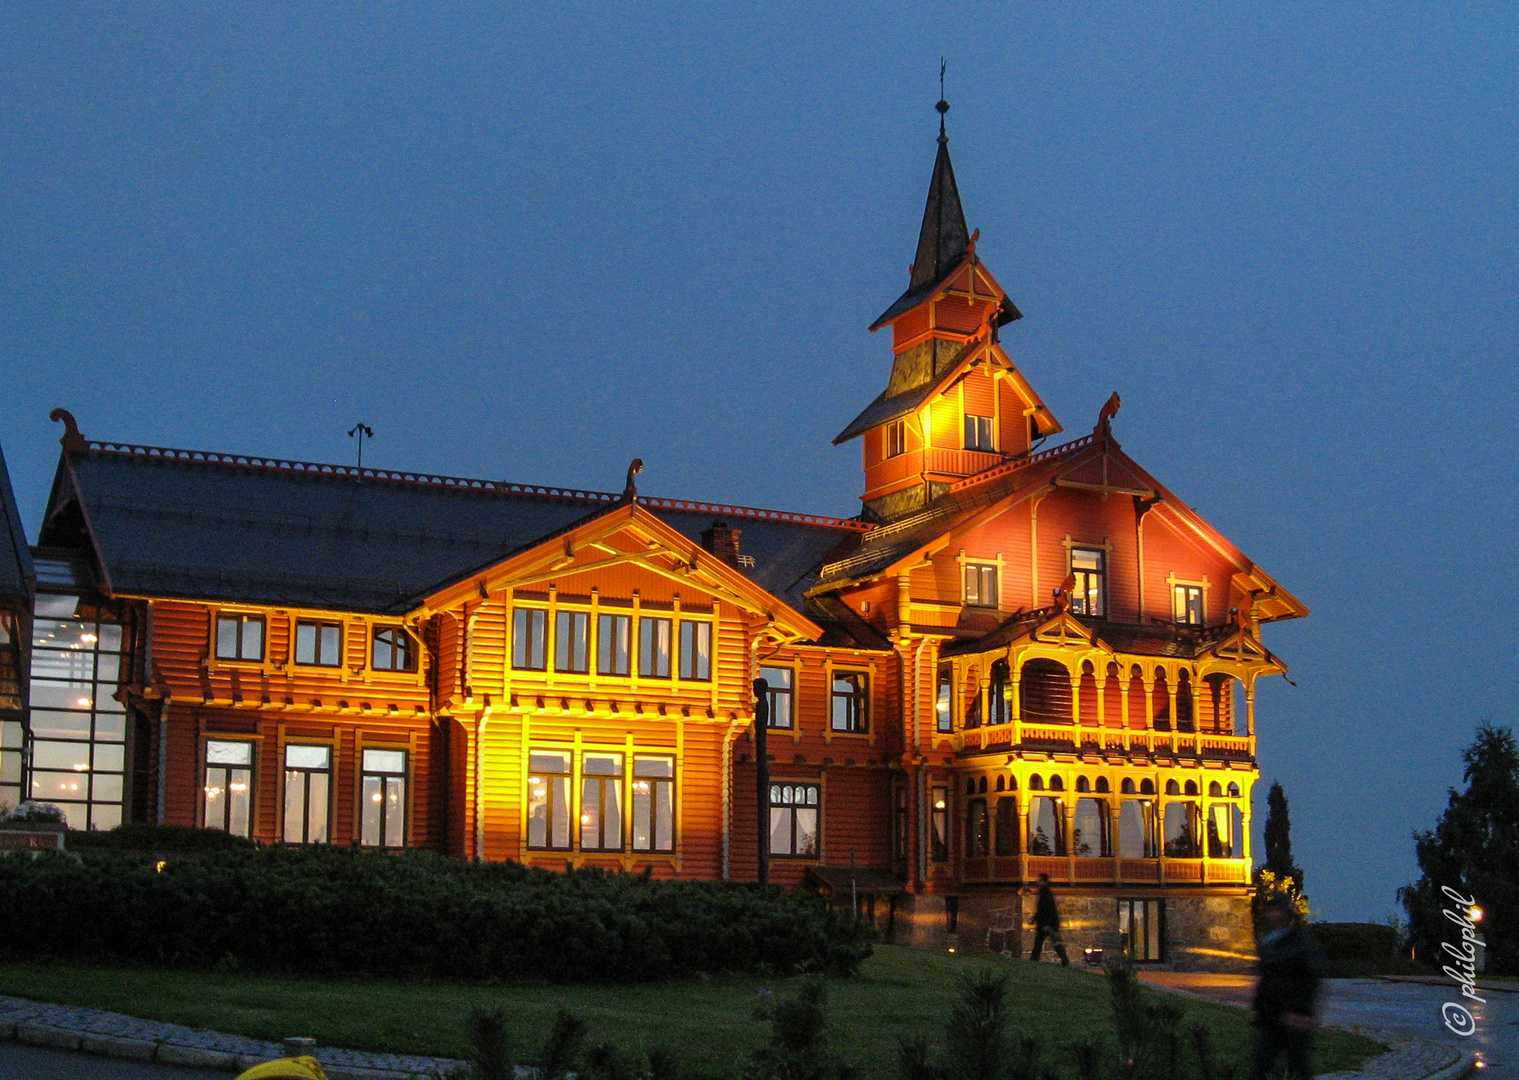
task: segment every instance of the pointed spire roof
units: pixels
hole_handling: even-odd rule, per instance
[[[875,329],[926,299],[963,261],[971,241],[948,150],[944,116],[950,106],[942,99],[937,105],[941,115],[937,152],[908,289],[876,320],[870,329]]]

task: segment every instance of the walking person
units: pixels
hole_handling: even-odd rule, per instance
[[[1041,873],[1038,878],[1038,888],[1034,922],[1036,932],[1030,960],[1037,962],[1040,958],[1045,940],[1049,939],[1055,953],[1060,959],[1063,966],[1069,967],[1070,963],[1063,942],[1057,905],[1047,874]]]
[[[1290,1080],[1311,1080],[1317,996],[1323,963],[1317,942],[1297,918],[1291,898],[1278,893],[1268,900],[1265,909],[1266,931],[1258,942],[1259,977],[1252,1006],[1252,1020],[1257,1029],[1252,1066],[1252,1080],[1264,1080],[1273,1070],[1278,1057],[1284,1057]]]

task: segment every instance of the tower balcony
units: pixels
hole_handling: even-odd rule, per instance
[[[1167,731],[1057,724],[1034,724],[1016,720],[1008,723],[992,725],[962,731],[958,737],[961,752],[1026,749],[1044,752],[1099,755],[1114,754],[1152,758],[1219,759],[1249,762],[1255,760],[1256,740],[1253,735],[1233,735],[1193,731]]]
[[[1247,885],[1250,880],[1251,860],[1244,858],[1155,858],[1044,856],[1021,855],[961,859],[959,880],[963,883],[1023,884],[1037,881],[1040,874],[1046,874],[1052,882],[1070,885],[1183,885],[1198,886],[1221,885]]]

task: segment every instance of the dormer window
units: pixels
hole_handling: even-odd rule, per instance
[[[1071,597],[1071,612],[1078,615],[1102,617],[1106,614],[1105,577],[1105,550],[1098,548],[1072,547],[1071,552],[1071,571],[1074,582]]]
[[[965,566],[965,605],[994,608],[999,607],[998,566],[972,563]]]
[[[982,416],[967,414],[964,418],[964,449],[987,452],[995,452],[993,433],[993,418],[989,416]]]
[[[898,420],[887,425],[885,436],[885,456],[889,458],[901,455],[906,452],[906,420]]]
[[[1173,609],[1174,621],[1179,624],[1195,626],[1202,626],[1204,622],[1203,588],[1198,585],[1175,584],[1173,588]]]

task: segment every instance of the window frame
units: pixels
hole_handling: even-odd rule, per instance
[[[361,847],[376,850],[403,850],[409,841],[410,772],[411,755],[408,747],[382,744],[361,746],[359,757],[360,787],[359,842]],[[379,842],[367,840],[368,821],[363,808],[368,782],[372,778],[379,778],[380,784]],[[391,796],[389,781],[400,778],[400,809],[396,811],[400,819],[400,844],[386,844],[390,813],[386,800]],[[368,758],[371,753],[398,753],[403,757],[400,771],[370,767]]]
[[[963,416],[962,433],[962,446],[965,450],[977,452],[996,453],[995,439],[996,429],[995,417],[965,412]]]
[[[298,619],[293,622],[290,654],[294,664],[303,667],[314,667],[331,669],[343,667],[346,656],[346,624],[341,620],[336,621],[325,619]],[[325,652],[323,645],[325,636],[323,632],[329,630],[337,630],[336,658],[330,661],[322,660]],[[301,631],[308,628],[314,630],[312,660],[302,659]]]
[[[1096,618],[1108,618],[1107,587],[1107,550],[1105,546],[1073,543],[1070,547],[1068,555],[1068,571],[1074,583],[1069,601],[1072,614]],[[1077,552],[1095,555],[1098,565],[1095,569],[1076,566]],[[1092,605],[1090,599],[1095,582],[1096,610],[1091,610]]]
[[[709,619],[691,619],[683,618],[679,620],[678,643],[677,677],[683,682],[710,682],[712,677],[713,646],[715,635],[713,622]]]
[[[633,641],[632,616],[624,613],[599,611],[596,628],[596,673],[598,677],[629,677],[632,671]],[[617,650],[618,643],[621,647],[620,657],[621,666],[619,671],[615,662],[619,657]],[[616,631],[621,627],[621,643],[615,641]],[[607,664],[609,656],[613,663]]]
[[[281,817],[281,843],[289,845],[308,845],[332,842],[335,752],[332,744],[316,742],[286,742],[282,748],[282,769],[283,775]],[[322,826],[323,836],[319,839],[311,839],[313,799],[311,789],[312,776],[324,776],[326,781]],[[301,776],[301,795],[303,811],[301,818],[301,839],[290,839],[290,788],[293,773]],[[290,764],[290,750],[312,748],[325,750],[327,755],[325,768]]]
[[[1183,626],[1204,627],[1206,620],[1206,599],[1205,588],[1202,584],[1172,580],[1172,591],[1173,622]],[[1192,618],[1194,601],[1196,618]]]
[[[1118,925],[1121,942],[1126,934],[1130,945],[1125,954],[1134,962],[1149,963],[1164,962],[1167,951],[1165,937],[1166,921],[1164,900],[1160,898],[1126,898],[1118,898]],[[1143,928],[1144,946],[1143,951],[1134,948],[1135,939],[1133,929],[1136,911],[1142,913],[1141,924]]]
[[[992,563],[966,560],[962,575],[963,606],[1000,610],[1000,568],[998,563]]]
[[[951,819],[950,790],[947,785],[936,785],[929,788],[929,834],[930,862],[947,863],[950,857],[950,823]]]
[[[965,858],[990,858],[992,846],[989,800],[988,796],[979,794],[966,800],[965,825],[965,843],[964,852]]]
[[[833,669],[830,673],[830,695],[829,728],[833,734],[870,735],[870,673],[862,669]],[[840,692],[839,683],[851,679],[859,680],[846,692]],[[845,715],[841,724],[839,713],[840,702],[845,703]]]
[[[251,839],[256,816],[255,798],[257,791],[254,779],[257,756],[257,741],[244,738],[226,738],[208,736],[201,740],[201,774],[202,786],[199,810],[202,827],[215,829],[246,838]],[[236,832],[231,828],[232,808],[231,793],[234,773],[244,773],[245,792],[244,829]],[[209,761],[212,744],[244,746],[248,751],[248,764]],[[220,818],[220,823],[213,822],[210,815],[209,796],[212,769],[225,773]]]
[[[793,730],[796,725],[795,706],[796,702],[795,695],[796,669],[789,665],[763,665],[760,669],[760,677],[766,679],[768,687],[769,711],[767,727],[773,730]],[[785,672],[786,682],[784,686],[780,687],[770,679],[768,673]],[[781,712],[779,706],[783,700],[785,705],[785,723],[777,722]]]
[[[419,667],[419,644],[416,638],[401,625],[374,625],[370,638],[370,667],[371,671],[399,674],[415,674]],[[378,663],[377,651],[383,642],[390,650],[393,661],[389,666]],[[393,659],[398,656],[404,656],[403,666],[396,666]],[[392,639],[388,642],[381,641],[387,634]]]
[[[821,858],[823,834],[822,784],[815,780],[797,780],[773,778],[770,785],[769,852],[773,857],[816,860]],[[813,813],[813,846],[811,851],[797,851],[797,841],[802,834],[799,825],[800,813]],[[774,844],[778,813],[789,822],[790,851],[777,851]],[[806,800],[794,794],[789,801],[782,796],[787,789],[797,792],[811,792],[814,797]]]
[[[636,754],[632,756],[630,788],[632,812],[629,816],[629,847],[634,853],[652,856],[674,855],[678,848],[677,826],[679,819],[676,784],[678,764],[673,756],[665,754]],[[640,815],[638,784],[650,784],[647,805],[649,817],[646,828],[647,843],[639,845]],[[659,845],[660,806],[665,806],[668,817],[668,845]],[[640,773],[639,768],[642,763],[664,762],[668,768],[668,774]],[[660,791],[667,793],[667,803],[660,804]]]
[[[212,653],[217,662],[262,664],[267,654],[268,644],[268,625],[265,615],[218,610],[215,616]],[[244,648],[246,627],[255,622],[259,627],[259,644],[256,656],[245,654]],[[221,632],[223,623],[235,623],[233,650],[231,654],[222,652]]]
[[[626,845],[626,829],[624,797],[627,768],[626,756],[623,752],[588,749],[581,752],[580,760],[578,800],[572,814],[579,826],[577,844],[579,851],[598,853],[621,853]],[[586,845],[587,827],[586,814],[587,796],[594,785],[596,795],[596,844]],[[615,762],[615,770],[610,772],[589,772],[586,768],[587,760],[594,759],[610,759]],[[609,841],[609,835],[612,831],[609,808],[615,813],[615,838]]]
[[[559,674],[589,674],[591,660],[590,611],[562,607],[555,610],[554,657],[554,673]],[[574,633],[578,626],[579,634]]]
[[[954,675],[951,666],[945,666],[940,669],[936,685],[935,701],[936,721],[936,732],[940,734],[952,734],[954,730]]]
[[[882,438],[883,459],[887,460],[901,456],[907,452],[906,439],[907,424],[905,419],[898,419],[888,423]]]
[[[638,678],[667,680],[673,678],[672,655],[675,646],[673,620],[672,616],[640,615],[638,625]],[[660,633],[656,632],[651,640],[649,629],[657,629],[663,624],[662,641]],[[662,644],[662,652],[654,652]]]
[[[564,852],[573,850],[576,837],[575,823],[574,756],[569,749],[530,748],[526,785],[525,816],[523,831],[523,848],[527,851],[545,851]],[[533,844],[533,781],[536,776],[548,779],[544,801],[544,843]],[[555,779],[562,780],[565,843],[554,844],[554,836],[559,824],[556,813],[555,784]],[[537,766],[534,758],[558,757],[563,762],[563,771],[553,771]]]
[[[547,639],[548,631],[548,608],[514,604],[512,610],[512,669],[518,671],[546,672],[548,661]]]

